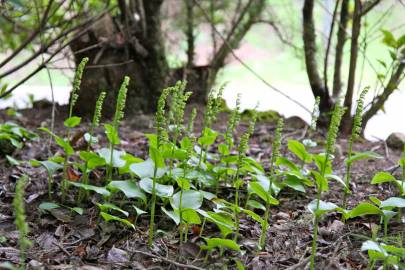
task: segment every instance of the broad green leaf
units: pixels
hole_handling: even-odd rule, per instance
[[[164,168],[165,166],[165,162],[159,150],[152,146],[150,146],[149,149],[149,154],[151,159],[154,163],[157,168]]]
[[[334,180],[340,184],[344,187],[346,187],[346,183],[338,176],[333,174],[327,174],[326,173],[325,178]]]
[[[164,185],[157,183],[155,183],[155,187],[156,195],[159,197],[169,197],[173,195],[174,190],[173,186],[169,185]],[[153,184],[153,180],[149,178],[143,178],[139,183],[140,187],[146,192],[150,194],[152,194]]]
[[[300,179],[295,176],[291,175],[287,175],[285,179],[282,183],[282,184],[291,188],[297,191],[301,192],[305,192],[305,188],[304,187],[301,183]]]
[[[123,219],[116,216],[114,216],[104,212],[100,212],[100,214],[103,218],[104,220],[108,222],[111,221],[117,221],[122,223],[134,229],[136,229],[135,228],[134,224],[133,224],[126,219]]]
[[[102,204],[96,203],[99,208],[102,212],[106,212],[110,210],[113,210],[121,213],[127,217],[129,216],[129,213],[126,211],[115,205],[110,203],[106,203]]]
[[[139,216],[145,214],[149,213],[148,212],[141,209],[133,205],[133,207],[135,210],[137,215]]]
[[[263,189],[267,191],[269,189],[270,183],[270,178],[263,174],[259,174],[252,176],[259,182],[263,188]],[[272,186],[272,191],[277,195],[280,191],[280,187],[277,185],[276,185],[275,181],[273,181]]]
[[[173,195],[172,200],[170,201],[173,208],[176,209],[184,208],[195,209],[199,209],[201,206],[203,201],[203,197],[201,193],[199,191],[191,190],[185,190],[182,192],[180,191]],[[181,199],[181,204],[180,201],[180,197]]]
[[[292,162],[286,158],[284,157],[279,157],[276,162],[276,165],[281,167],[282,166],[283,166],[295,171],[299,171],[299,168]]]
[[[382,31],[384,37],[383,39],[383,43],[390,47],[395,48],[397,48],[397,42],[392,32],[385,30],[381,30],[381,33]]]
[[[21,161],[20,161],[8,155],[6,155],[6,157],[7,161],[11,164],[10,165],[14,166],[18,166],[23,162]]]
[[[377,159],[382,158],[382,156],[374,152],[368,151],[364,152],[357,153],[351,156],[351,158],[345,160],[346,165],[351,164],[355,161],[357,161],[365,159]]]
[[[123,156],[126,154],[125,151],[113,150],[112,162],[112,166],[116,168],[119,168],[125,166],[126,162],[126,161],[121,158]],[[111,153],[110,149],[106,148],[102,148],[96,151],[98,153],[100,157],[104,158],[106,164],[110,164],[111,157]]]
[[[101,157],[95,153],[90,151],[81,151],[80,153],[80,157],[83,161],[87,162],[87,165],[88,169],[92,170],[98,167],[104,166],[106,163],[105,158]]]
[[[98,139],[97,136],[93,136],[89,133],[87,132],[84,134],[84,138],[86,142],[90,144],[91,142],[91,145],[94,145],[98,143]]]
[[[174,221],[176,225],[179,225],[180,223],[180,217],[177,213],[173,211],[169,211],[167,210],[162,206],[161,208],[163,213],[164,213]]]
[[[40,208],[38,209],[44,210],[48,210],[53,209],[60,208],[60,206],[58,204],[50,202],[42,202],[38,207]]]
[[[243,212],[249,216],[254,220],[259,223],[263,226],[264,222],[264,219],[261,218],[260,215],[257,214],[250,210],[244,209],[242,209],[242,213]]]
[[[383,172],[378,172],[373,178],[371,182],[371,184],[376,184],[388,182],[394,182],[396,181],[395,177],[390,174],[391,173]]]
[[[296,140],[289,140],[288,143],[288,149],[293,153],[301,160],[306,163],[310,163],[312,160],[312,155],[309,153],[307,151],[304,145],[300,142]]]
[[[250,181],[249,186],[253,193],[254,193],[267,203],[277,205],[279,204],[278,200],[276,199],[272,196],[268,192],[264,190],[263,186],[258,182],[251,182]]]
[[[326,174],[330,174],[332,173],[331,158],[332,158],[330,155],[330,158],[326,158],[326,154],[324,153],[319,153],[321,154],[314,155],[314,160],[319,172],[323,172]]]
[[[202,191],[199,192],[203,195],[203,199],[204,197],[205,199],[210,201],[218,197],[215,194],[210,192],[200,190]]]
[[[335,204],[330,202],[326,202],[321,200],[319,202],[319,206],[317,209],[317,200],[313,200],[307,206],[310,212],[315,215],[320,216],[326,213],[327,213],[342,209]]]
[[[371,240],[364,241],[361,247],[361,251],[366,251],[373,250],[381,253],[387,255],[387,252],[377,243]]]
[[[193,209],[188,208],[186,209],[182,209],[182,218],[186,223],[191,224],[201,224],[201,220],[199,214]]]
[[[404,198],[396,197],[391,197],[386,200],[382,201],[380,205],[380,208],[392,207],[403,208],[405,207],[405,200]]]
[[[116,145],[120,143],[120,139],[118,134],[118,130],[110,124],[104,124],[105,132],[110,143]]]
[[[147,160],[139,163],[135,163],[131,165],[130,166],[130,170],[140,178],[142,179],[145,178],[153,178],[154,176],[154,170],[155,166],[153,161],[150,159]],[[163,168],[158,168],[156,172],[156,177],[158,178],[162,177],[165,173],[166,170]]]
[[[361,203],[349,212],[349,218],[353,218],[361,216],[370,215],[383,215],[383,214],[382,210],[374,205],[364,202],[366,203]]]
[[[91,185],[75,182],[71,182],[71,181],[68,183],[79,188],[82,188],[89,191],[93,191],[104,196],[110,196],[110,192],[104,187],[99,187]]]
[[[317,188],[322,191],[327,191],[329,190],[328,181],[326,177],[322,176],[319,172],[312,170],[311,169],[311,174],[312,174],[317,185]]]
[[[382,243],[381,246],[382,248],[391,254],[394,254],[401,257],[401,258],[405,258],[405,248],[401,247],[391,246],[393,245],[387,245]]]
[[[56,171],[62,169],[63,167],[63,166],[55,162],[47,160],[44,161],[30,160],[30,164],[35,167],[42,166],[46,169],[49,175],[53,175]]]
[[[78,207],[74,207],[70,209],[80,215],[83,215],[84,211],[83,208]]]
[[[218,133],[209,128],[205,128],[203,132],[202,131],[202,136],[198,139],[198,143],[201,145],[206,146],[212,145],[215,141],[218,135]]]
[[[52,136],[55,140],[56,143],[61,147],[62,147],[67,155],[71,155],[74,154],[74,151],[72,147],[69,142],[65,140],[53,133],[48,129],[43,127],[42,127],[38,129],[47,133]]]
[[[138,198],[140,199],[146,203],[147,199],[145,195],[141,190],[136,183],[131,180],[127,180],[123,181],[112,181],[108,184],[107,188],[111,190],[115,189],[123,192],[127,198]]]
[[[190,183],[188,179],[181,177],[179,178],[177,178],[176,181],[179,187],[183,190],[185,190],[185,191],[190,189]]]
[[[216,225],[217,225],[220,230],[222,235],[225,237],[229,234],[232,233],[235,228],[235,224],[231,218],[221,213],[207,212],[201,209],[198,209],[197,212]]]
[[[131,173],[130,166],[135,163],[139,163],[145,161],[140,158],[134,156],[128,153],[125,154],[120,157],[120,158],[126,162],[125,164],[126,165],[119,168],[119,174],[122,174]]]
[[[253,208],[254,209],[259,209],[265,211],[266,209],[266,207],[262,204],[259,202],[255,200],[248,200],[247,203],[247,205]]]
[[[205,242],[206,240],[206,245],[202,245],[201,248],[201,249],[206,250],[213,250],[213,249],[218,247],[221,248],[228,248],[236,251],[240,251],[240,247],[239,246],[235,241],[229,239],[215,238],[204,238]]]
[[[81,121],[81,118],[76,116],[73,116],[69,118],[64,121],[64,126],[70,128],[71,128],[75,127],[79,125]]]
[[[155,148],[157,148],[157,142],[158,138],[156,134],[145,134],[145,137],[148,138],[149,146],[151,146]]]
[[[230,154],[230,152],[228,146],[226,144],[222,143],[223,144],[219,144],[218,147],[218,151],[221,155],[226,156]]]

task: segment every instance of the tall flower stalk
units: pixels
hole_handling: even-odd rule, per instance
[[[170,93],[170,87],[163,90],[161,95],[158,101],[156,116],[156,124],[157,136],[156,151],[159,152],[159,149],[162,144],[168,141],[168,134],[166,128],[166,122],[167,122],[165,114],[166,99]],[[156,195],[156,191],[157,175],[158,165],[156,160],[154,160],[154,170],[152,180],[153,182],[152,187],[151,210],[149,229],[148,246],[152,246],[154,235],[154,221],[155,217]],[[152,147],[154,146],[149,146]]]
[[[335,150],[335,146],[337,138],[342,117],[345,111],[345,109],[337,102],[335,105],[328,131],[327,140],[324,159],[320,169],[320,177],[325,179],[326,170],[331,162],[331,158]],[[315,264],[315,257],[317,246],[318,232],[318,228],[320,219],[320,215],[318,213],[320,205],[321,197],[322,193],[322,189],[319,183],[317,190],[316,207],[314,213],[314,222],[313,237],[311,254],[310,261],[310,269],[314,270]]]
[[[247,131],[241,137],[238,149],[238,156],[236,172],[234,176],[233,185],[235,189],[234,213],[234,218],[236,226],[235,237],[235,241],[237,240],[239,233],[239,193],[240,187],[243,183],[242,179],[240,179],[240,169],[242,168],[244,160],[246,156],[246,151],[248,150],[249,146],[248,146],[250,138],[253,135],[257,117],[256,111],[255,110]]]
[[[362,91],[358,100],[357,103],[356,111],[353,120],[352,131],[351,135],[349,139],[348,152],[348,160],[352,157],[353,151],[353,144],[359,137],[361,132],[362,124],[362,116],[364,104],[364,101],[365,97],[369,90],[369,86]],[[347,162],[349,163],[346,163],[345,182],[346,185],[342,202],[343,208],[347,208],[347,198],[350,193],[351,162]]]
[[[80,89],[81,82],[85,66],[89,60],[87,57],[82,59],[75,73],[73,83],[73,87],[70,99],[68,119],[64,123],[67,129],[66,139],[69,144],[70,138],[71,128],[80,123],[80,118],[76,117],[72,117],[73,113],[73,109],[77,101],[78,97],[78,92]],[[67,171],[70,154],[65,152],[65,156],[63,168],[62,191],[62,199],[64,200],[66,194],[67,186]]]
[[[94,143],[94,136],[93,138],[94,129],[98,127],[99,125],[102,114],[102,109],[104,100],[106,96],[106,92],[101,92],[96,102],[95,110],[94,111],[92,123],[90,127],[90,129],[88,133],[88,139],[87,152],[89,152],[93,143]],[[89,174],[87,170],[88,170],[88,161],[86,161],[85,164],[83,171],[82,181],[84,184],[88,184]],[[88,192],[83,189],[81,189],[79,193],[79,201],[80,201],[85,197],[87,197]]]
[[[24,199],[25,188],[27,180],[28,180],[27,176],[23,176],[18,179],[16,186],[15,195],[13,201],[13,206],[15,213],[15,224],[19,232],[19,247],[20,251],[19,255],[20,265],[24,268],[25,261],[25,257],[26,249],[31,246],[31,241],[26,237],[29,232],[29,228],[26,219]]]
[[[268,195],[272,195],[272,190],[273,180],[275,176],[275,164],[277,160],[280,155],[281,141],[282,131],[284,126],[284,122],[282,118],[281,117],[278,121],[276,131],[275,129],[275,133],[274,140],[272,146],[272,153],[270,161],[269,182],[269,187],[267,191]],[[269,215],[270,209],[270,203],[268,199],[266,202],[266,208],[264,218],[264,225],[263,225],[261,234],[259,242],[260,248],[264,248],[268,226]]]
[[[119,127],[120,123],[124,116],[124,112],[126,100],[127,92],[127,86],[128,88],[130,78],[127,76],[125,76],[120,88],[119,91],[116,104],[116,108],[112,124],[105,124],[106,133],[110,143],[109,147],[110,149],[110,154],[109,165],[107,169],[107,180],[110,181],[112,180],[112,174],[114,163],[113,164],[114,156],[114,146],[120,143],[118,132]]]

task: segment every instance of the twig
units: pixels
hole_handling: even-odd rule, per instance
[[[174,265],[181,268],[195,269],[198,270],[204,270],[204,269],[193,265],[189,265],[176,262],[172,260],[150,253],[138,250],[133,250],[132,252],[155,258],[160,260]]]

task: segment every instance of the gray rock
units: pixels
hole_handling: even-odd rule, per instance
[[[113,247],[109,250],[107,257],[107,261],[111,263],[128,263],[129,261],[129,256],[127,252],[121,249],[120,249]]]
[[[297,128],[295,129],[304,128],[309,125],[304,121],[304,120],[297,116],[293,116],[288,118],[285,120],[285,125],[291,128]]]
[[[405,134],[398,132],[394,132],[393,134],[392,132],[386,140],[387,145],[391,148],[396,149],[403,149],[405,142]]]

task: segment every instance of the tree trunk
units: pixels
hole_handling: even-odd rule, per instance
[[[332,103],[327,87],[323,83],[318,71],[318,64],[316,60],[316,40],[315,29],[313,17],[314,0],[305,0],[303,10],[303,36],[305,57],[306,69],[311,88],[314,96],[320,96],[320,104],[319,108],[321,113],[329,112],[332,107]]]
[[[337,35],[337,39],[335,57],[334,69],[333,88],[333,97],[334,99],[338,98],[341,92],[342,87],[341,76],[341,70],[343,57],[343,53],[344,45],[346,41],[346,30],[349,17],[348,9],[349,5],[349,0],[343,0],[341,6],[339,26]]]
[[[347,109],[343,117],[342,122],[342,131],[347,134],[351,132],[351,124],[352,120],[351,113],[353,99],[354,89],[356,70],[358,51],[358,39],[360,34],[361,24],[361,4],[360,0],[355,0],[355,4],[353,16],[353,21],[351,43],[351,47],[350,62],[348,83],[347,90],[345,96],[344,105]]]
[[[128,75],[131,79],[128,89],[126,112],[132,114],[141,110],[147,112],[154,112],[161,90],[167,85],[169,72],[166,60],[160,22],[160,8],[163,0],[153,0],[149,1],[142,1],[142,12],[145,16],[137,22],[127,20],[126,11],[128,7],[124,4],[121,8],[121,22],[114,21],[111,16],[107,15],[89,31],[87,35],[70,46],[75,55],[75,63],[79,63],[83,57],[89,57],[90,61],[84,72],[80,92],[75,111],[78,115],[91,116],[99,92],[106,91],[107,95],[103,109],[103,115],[110,116],[114,113],[116,96],[124,76]],[[116,27],[118,22],[123,27]]]

